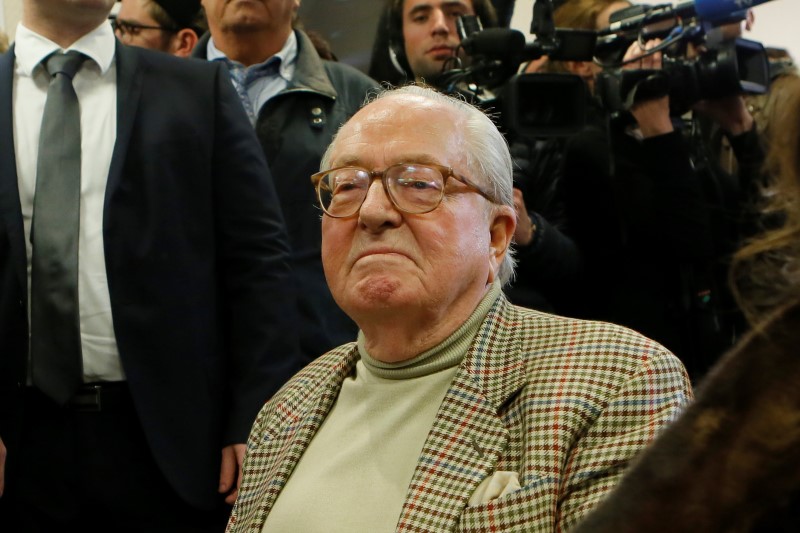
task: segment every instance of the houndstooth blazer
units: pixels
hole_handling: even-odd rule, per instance
[[[513,306],[501,294],[486,317],[442,403],[419,458],[396,528],[398,532],[498,531],[548,532],[569,530],[611,490],[633,458],[676,416],[691,398],[691,388],[683,366],[668,350],[632,331],[615,325],[554,316]],[[228,525],[228,532],[260,532],[266,517],[296,465],[335,402],[344,379],[353,374],[359,353],[353,342],[333,350],[306,367],[263,407],[250,434],[240,491]],[[522,489],[483,504],[468,507],[468,500],[483,479],[497,471],[517,472]]]

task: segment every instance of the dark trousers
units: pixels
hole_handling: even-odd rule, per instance
[[[103,385],[99,394],[83,394],[80,400],[67,407],[59,407],[35,389],[26,391],[19,444],[8,450],[8,468],[0,530],[27,533],[62,531],[101,532],[223,532],[230,509],[224,506],[221,497],[219,509],[210,511],[194,509],[182,500],[165,479],[152,456],[127,387],[124,383]]]

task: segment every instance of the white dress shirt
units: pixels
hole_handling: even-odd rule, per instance
[[[29,297],[32,249],[30,238],[34,202],[39,136],[50,77],[41,61],[55,51],[76,50],[89,57],[75,76],[73,83],[81,109],[81,175],[78,290],[84,381],[116,381],[124,378],[114,333],[104,254],[103,231],[103,210],[107,179],[116,137],[116,117],[117,103],[115,53],[116,40],[109,22],[105,22],[65,50],[55,43],[20,24],[16,30],[15,49],[16,62],[13,83],[13,128],[19,191],[26,243]]]

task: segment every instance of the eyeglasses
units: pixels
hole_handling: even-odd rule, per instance
[[[357,167],[339,167],[314,174],[310,179],[315,187],[320,205],[326,214],[334,218],[345,218],[356,214],[365,200],[372,181],[380,178],[386,193],[394,206],[402,212],[413,214],[422,214],[430,212],[437,208],[442,200],[447,180],[452,177],[494,203],[493,195],[486,189],[473,183],[466,178],[454,174],[453,169],[445,166],[428,164],[404,163],[390,166],[382,171],[370,171]]]
[[[116,18],[110,18],[113,30],[119,33],[120,38],[128,36],[129,37],[133,37],[139,35],[142,30],[158,30],[168,32],[177,32],[178,28],[171,27],[157,26],[140,24],[135,22],[127,21]]]

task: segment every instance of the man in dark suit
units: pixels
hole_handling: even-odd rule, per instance
[[[222,64],[186,60],[118,44],[106,19],[114,0],[26,0],[14,47],[0,61],[0,439],[0,530],[16,524],[14,531],[151,531],[218,530],[226,515],[223,500],[234,501],[246,435],[258,409],[298,366],[294,298],[289,280],[286,230],[261,149]],[[36,267],[52,229],[44,223],[71,210],[66,200],[43,209],[47,175],[66,180],[73,156],[54,166],[42,156],[59,148],[44,140],[53,85],[66,74],[49,67],[60,51],[82,58],[71,82],[80,125],[76,219],[77,296],[61,306],[77,308],[63,331],[39,318],[46,306],[39,298],[46,275]],[[77,382],[61,386],[59,372],[39,369],[53,358],[66,369],[71,327],[77,340]],[[50,340],[61,344],[50,354],[42,349]],[[63,241],[70,228],[57,227]]]

